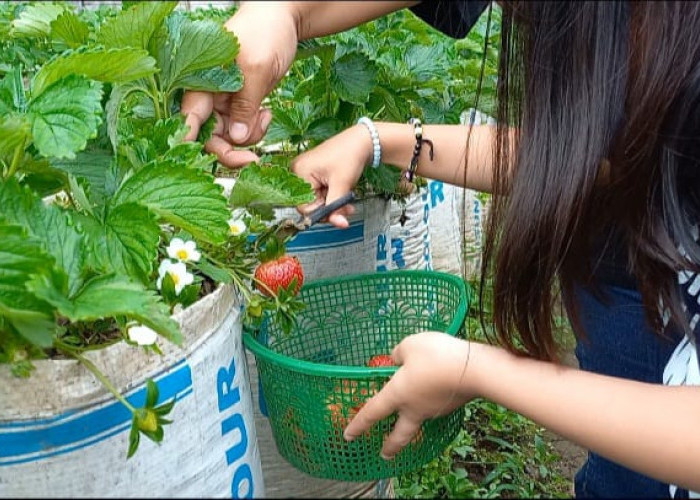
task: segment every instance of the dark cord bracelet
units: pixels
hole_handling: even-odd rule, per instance
[[[408,168],[404,173],[405,179],[409,182],[413,182],[419,159],[422,149],[423,143],[427,143],[430,147],[429,156],[431,162],[433,159],[433,142],[422,137],[422,122],[417,118],[411,118],[408,122],[414,126],[414,133],[416,140],[412,157]]]

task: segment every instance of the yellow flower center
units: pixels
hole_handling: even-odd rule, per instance
[[[188,256],[188,254],[187,250],[183,249],[181,249],[176,252],[177,257],[181,260],[186,260]]]
[[[174,286],[175,285],[179,284],[180,278],[177,274],[173,273],[169,273],[173,282]]]

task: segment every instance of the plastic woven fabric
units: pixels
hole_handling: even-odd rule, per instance
[[[380,273],[357,275],[311,282],[302,289],[299,297],[307,306],[297,317],[297,326],[290,336],[285,336],[271,320],[266,320],[258,332],[244,334],[244,343],[255,355],[274,438],[280,454],[298,469],[316,477],[350,481],[362,481],[393,477],[416,469],[433,459],[455,438],[462,425],[464,411],[461,407],[449,415],[426,421],[416,438],[389,462],[379,456],[385,435],[391,430],[396,419],[394,415],[375,424],[369,432],[348,443],[342,437],[343,429],[366,400],[381,389],[397,368],[367,368],[366,363],[374,355],[391,353],[392,348],[405,336],[427,330],[436,330],[456,335],[462,327],[469,302],[464,282],[457,276],[428,271],[393,271]]]

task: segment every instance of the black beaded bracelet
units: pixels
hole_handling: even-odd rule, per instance
[[[422,137],[422,123],[420,119],[416,118],[411,118],[408,122],[414,126],[414,133],[416,140],[412,157],[408,168],[404,173],[404,177],[408,182],[412,182],[414,178],[422,148],[423,143],[426,143],[430,146],[429,157],[432,162],[433,158],[433,142]]]

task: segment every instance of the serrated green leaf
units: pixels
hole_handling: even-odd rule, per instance
[[[137,282],[128,280],[122,276],[99,276],[88,281],[80,290],[76,296],[71,299],[60,293],[48,279],[34,279],[29,285],[35,294],[56,307],[62,315],[73,321],[93,321],[98,319],[125,316],[151,328],[172,342],[179,345],[182,343],[182,337],[178,323],[170,317],[169,309],[155,292],[147,289]]]
[[[214,183],[212,177],[200,171],[172,162],[156,162],[145,166],[123,183],[113,200],[114,204],[133,202],[148,207],[163,220],[189,232],[195,237],[211,243],[220,243],[226,240],[229,230],[228,221],[230,214],[221,186]]]
[[[155,60],[143,49],[125,47],[123,48],[83,48],[76,50],[68,50],[56,56],[42,66],[34,78],[31,88],[32,96],[36,98],[55,82],[71,74],[81,75],[89,79],[105,82],[120,84],[148,76],[156,72]]]
[[[89,186],[88,192],[93,203],[99,204],[114,191],[108,191],[108,177],[112,169],[113,156],[107,151],[83,151],[76,154],[75,158],[71,159],[51,159],[51,167],[67,176],[71,175],[78,179],[85,179]]]
[[[127,275],[145,283],[153,270],[153,264],[157,257],[157,246],[159,241],[160,229],[153,214],[145,207],[136,203],[125,203],[110,209],[103,224],[93,218],[85,217],[79,219],[91,244],[89,256],[89,264],[96,270],[107,273],[114,272]]]
[[[0,280],[0,316],[5,317],[27,341],[41,347],[51,347],[55,324],[50,306],[40,300],[27,289],[27,283],[37,274],[49,275],[53,262],[51,257],[45,252],[39,240],[28,235],[25,229],[19,226],[0,222]]]
[[[295,206],[313,201],[315,197],[311,185],[285,168],[278,166],[271,166],[263,167],[258,164],[251,164],[241,170],[238,178],[231,192],[230,200],[233,206],[243,208],[262,206],[277,206],[282,207]]]
[[[158,64],[162,71],[161,75],[163,88],[168,91],[181,86],[182,79],[191,74],[214,67],[232,64],[238,53],[239,47],[237,38],[220,24],[210,20],[190,21],[183,13],[176,13],[166,20],[168,35],[166,39],[161,41],[158,51]]]
[[[227,68],[216,67],[205,70],[201,70],[185,76],[177,82],[177,87],[188,90],[192,90],[214,92],[235,92],[241,90],[243,83],[243,75],[237,65],[232,65]]]
[[[50,23],[50,31],[51,37],[55,40],[61,41],[71,48],[76,48],[86,43],[89,35],[89,26],[71,11],[66,10]]]
[[[77,75],[70,75],[52,84],[38,96],[29,102],[29,114],[32,125],[32,133],[35,145],[42,156],[61,158],[74,158],[77,151],[84,149],[89,139],[96,136],[101,117],[101,99],[102,93],[101,84]]]
[[[333,88],[339,98],[354,104],[364,104],[368,99],[370,94],[376,83],[376,78],[377,70],[376,66],[368,57],[361,53],[357,52],[349,52],[332,63],[331,70],[330,81]]]
[[[28,38],[40,38],[49,36],[51,29],[51,23],[68,8],[64,5],[50,3],[38,2],[29,5],[23,10],[17,18],[12,21],[12,27],[10,33],[11,37]]]
[[[85,250],[82,232],[77,226],[70,213],[52,205],[45,205],[41,199],[28,189],[21,187],[12,179],[0,184],[0,204],[3,208],[2,216],[10,223],[17,224],[26,228],[29,234],[35,237],[46,253],[52,256],[58,268],[67,274],[69,294],[74,292],[82,285],[82,274],[85,261]]]
[[[157,1],[159,2],[141,2],[133,7],[120,12],[114,17],[107,20],[100,28],[96,37],[98,43],[107,47],[116,48],[130,47],[144,49],[148,49],[150,41],[156,31],[161,27],[164,20],[176,7],[177,2]]]
[[[334,118],[329,117],[325,117],[316,120],[309,126],[305,134],[305,139],[321,142],[340,132],[342,128],[342,125],[340,121]]]

